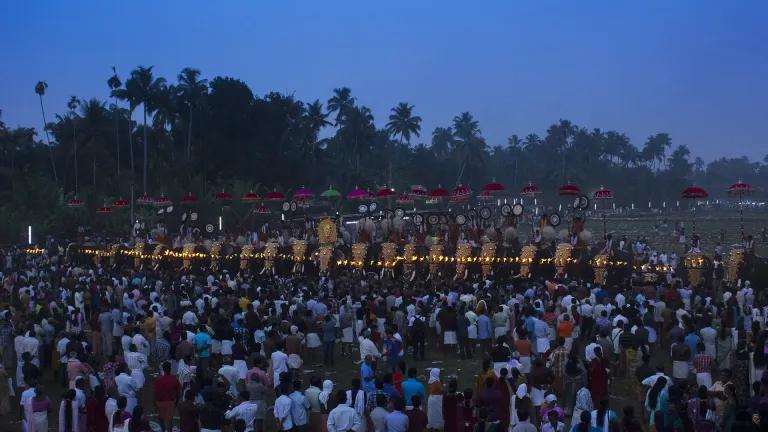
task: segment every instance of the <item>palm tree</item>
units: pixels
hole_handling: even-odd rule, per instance
[[[178,82],[177,90],[179,91],[180,101],[180,105],[186,105],[188,113],[187,124],[187,130],[186,155],[187,159],[191,159],[192,147],[192,136],[193,112],[199,105],[201,101],[207,93],[208,89],[208,79],[200,79],[200,70],[188,67],[183,69],[177,78]]]
[[[125,83],[125,88],[118,88],[112,91],[111,95],[117,99],[126,101],[129,105],[127,118],[128,126],[128,133],[129,151],[131,175],[135,175],[135,162],[133,142],[133,123],[132,116],[134,111],[141,103],[139,96],[139,90],[137,87],[137,81],[129,79]]]
[[[302,121],[307,131],[307,138],[310,142],[312,163],[311,170],[311,179],[314,179],[316,156],[316,148],[320,131],[324,127],[333,125],[327,120],[329,113],[323,112],[323,104],[318,100],[315,101],[307,105]]]
[[[77,143],[76,129],[77,123],[77,115],[76,110],[80,103],[80,102],[76,96],[71,96],[67,104],[67,108],[69,109],[72,121],[72,137],[74,157],[74,192],[77,196],[78,188],[78,166]]]
[[[355,103],[355,98],[351,96],[351,90],[347,87],[340,88],[337,88],[333,90],[334,95],[328,100],[327,104],[328,114],[336,113],[335,124],[337,127],[341,124],[349,109],[353,107]]]
[[[391,109],[392,114],[389,117],[389,122],[385,125],[386,130],[390,136],[394,137],[399,135],[399,140],[401,147],[404,140],[409,146],[412,134],[419,138],[420,134],[422,117],[412,115],[413,106],[401,101],[396,107]],[[388,185],[392,186],[392,159],[394,151],[389,150]]]
[[[35,92],[39,97],[41,109],[43,120],[43,129],[45,133],[47,146],[49,151],[50,160],[55,183],[59,183],[58,182],[57,172],[47,127],[47,123],[45,115],[43,100],[43,96],[48,88],[48,84],[44,81],[38,81],[35,87]]]
[[[94,98],[87,101],[83,100],[78,101],[78,105],[80,109],[80,125],[81,141],[84,145],[85,152],[91,154],[94,164],[94,179],[93,184],[96,185],[95,174],[95,167],[97,159],[105,160],[109,153],[103,145],[106,139],[106,135],[109,128],[109,114],[106,103]]]
[[[648,137],[642,151],[643,158],[653,164],[654,168],[664,162],[666,151],[672,145],[670,136],[666,133],[659,133]]]
[[[446,158],[449,152],[454,147],[454,135],[451,127],[437,127],[432,131],[431,149],[435,156],[440,160]]]
[[[147,193],[148,156],[147,115],[151,116],[154,111],[153,99],[161,92],[165,84],[165,78],[155,78],[152,71],[153,66],[147,67],[139,66],[132,71],[127,83],[131,82],[136,91],[137,100],[142,104],[143,112],[143,192]]]
[[[461,183],[464,172],[468,166],[474,168],[482,165],[484,159],[486,154],[486,145],[485,140],[480,136],[481,132],[478,123],[469,112],[465,112],[453,118],[453,128],[456,148],[455,149],[460,161],[460,167],[457,180],[457,183]]]
[[[361,147],[367,149],[374,135],[376,130],[373,122],[374,118],[370,109],[363,106],[361,107],[352,107],[348,109],[342,119],[341,127],[338,132],[345,142],[352,144],[352,159],[355,165],[355,174],[359,173]]]
[[[117,74],[115,66],[112,67],[113,74],[107,81],[108,86],[110,89],[110,93],[114,101],[115,132],[116,148],[116,168],[117,176],[120,177],[120,153],[119,130],[119,110],[117,104],[117,96],[115,92],[121,88],[122,83]]]

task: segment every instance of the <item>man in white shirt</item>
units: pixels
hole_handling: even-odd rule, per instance
[[[240,403],[225,412],[225,418],[229,420],[237,419],[241,419],[246,423],[245,432],[254,432],[254,421],[258,413],[258,404],[250,400],[249,392],[245,391],[240,393]]]
[[[128,374],[125,367],[121,365],[119,368],[119,373],[115,378],[115,382],[117,389],[119,395],[126,397],[127,401],[126,409],[128,412],[132,412],[137,403],[136,393],[140,388],[135,378]]]
[[[182,324],[186,325],[187,326],[197,326],[198,322],[198,319],[195,313],[190,309],[188,309],[182,316]]]
[[[360,428],[361,424],[361,420],[359,416],[353,408],[346,404],[346,392],[343,390],[339,390],[336,395],[337,400],[339,403],[328,415],[327,424],[328,432],[347,432],[352,431],[357,432]]]
[[[67,333],[63,333],[62,338],[56,343],[56,349],[59,354],[59,380],[62,386],[67,386],[68,380],[67,365],[68,361],[67,350],[67,345],[69,344],[70,340]]]
[[[218,370],[218,374],[224,378],[228,382],[229,386],[228,393],[234,397],[237,396],[237,386],[239,379],[239,370],[235,367],[233,365],[230,357],[224,357],[223,361],[224,363],[220,369]]]
[[[365,330],[364,335],[359,339],[360,343],[360,349],[361,361],[365,361],[365,356],[369,355],[374,358],[374,362],[381,357],[381,354],[376,346],[369,338],[370,334],[370,330]]]
[[[288,359],[288,355],[283,352],[283,343],[281,342],[277,344],[275,351],[271,354],[271,358],[273,370],[273,383],[276,388],[280,383],[279,377],[281,372],[288,372],[288,367],[287,363]]]
[[[293,423],[291,413],[292,400],[287,396],[290,392],[290,387],[288,383],[284,383],[278,386],[277,392],[279,393],[279,397],[275,401],[273,413],[278,424],[279,430],[284,431],[290,431],[293,427]]]

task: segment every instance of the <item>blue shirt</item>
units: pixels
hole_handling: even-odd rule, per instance
[[[384,418],[384,424],[387,432],[406,432],[408,428],[409,422],[407,415],[399,411],[394,411],[387,414]]]
[[[373,371],[371,367],[367,363],[363,362],[360,368],[360,373],[362,384],[362,388],[364,392],[368,394],[376,391],[375,384],[375,376]],[[371,378],[367,381],[366,378]]]
[[[698,353],[696,345],[701,341],[700,337],[694,333],[689,333],[684,339],[684,343],[689,346],[690,350],[690,356],[689,360],[691,359]]]
[[[210,353],[211,337],[205,332],[199,332],[193,337],[193,341],[196,348],[198,357],[209,357]]]
[[[288,396],[291,400],[291,415],[294,425],[299,426],[306,425],[308,422],[308,412],[310,405],[305,396],[300,391],[294,391]]]
[[[402,383],[405,400],[407,406],[412,406],[412,396],[417,394],[421,396],[422,401],[426,400],[425,399],[425,393],[424,386],[420,382],[413,378],[409,378]]]
[[[490,339],[492,336],[491,319],[485,314],[479,316],[477,321],[478,327],[478,339]]]

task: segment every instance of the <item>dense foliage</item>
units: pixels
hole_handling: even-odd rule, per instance
[[[123,81],[116,73],[105,81],[112,95],[108,101],[75,97],[52,118],[44,113],[47,84],[39,82],[35,88],[47,126],[45,131],[0,126],[0,242],[17,241],[29,222],[47,231],[77,223],[98,223],[92,209],[119,196],[128,197],[133,184],[136,193],[165,194],[175,198],[189,191],[205,198],[223,187],[239,193],[249,189],[289,191],[304,184],[318,192],[332,185],[343,192],[357,186],[371,188],[385,184],[400,190],[413,183],[450,188],[461,182],[477,190],[493,178],[516,192],[530,179],[552,196],[560,184],[571,181],[588,190],[604,185],[616,190],[617,203],[675,200],[685,186],[694,183],[708,189],[713,196],[723,196],[726,186],[740,178],[759,187],[768,186],[768,160],[753,162],[744,157],[719,159],[706,164],[699,158],[694,158],[687,145],[677,145],[667,133],[652,134],[644,143],[632,143],[623,132],[589,129],[562,119],[552,125],[543,137],[533,134],[512,134],[506,143],[488,143],[483,137],[479,122],[468,112],[460,113],[433,131],[422,131],[417,108],[405,102],[397,104],[386,117],[378,118],[345,87],[334,89],[328,101],[301,101],[290,95],[275,93],[255,95],[244,82],[227,76],[205,80],[197,69],[184,68],[173,81],[155,76],[152,67],[137,66]],[[71,211],[63,204],[76,193],[88,203],[82,211]]]

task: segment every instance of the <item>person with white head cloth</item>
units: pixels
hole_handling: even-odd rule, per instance
[[[516,388],[515,394],[510,397],[510,422],[509,427],[512,428],[520,422],[518,415],[518,411],[531,411],[532,406],[528,392],[527,384],[523,383]]]
[[[322,384],[322,389],[319,394],[318,398],[320,405],[320,412],[321,414],[319,418],[318,426],[327,424],[328,415],[332,408],[331,402],[333,395],[334,383],[330,380],[324,380]]]
[[[428,381],[427,417],[427,427],[431,429],[443,429],[444,425],[444,421],[442,409],[443,401],[443,386],[440,380],[440,368],[431,368]]]

